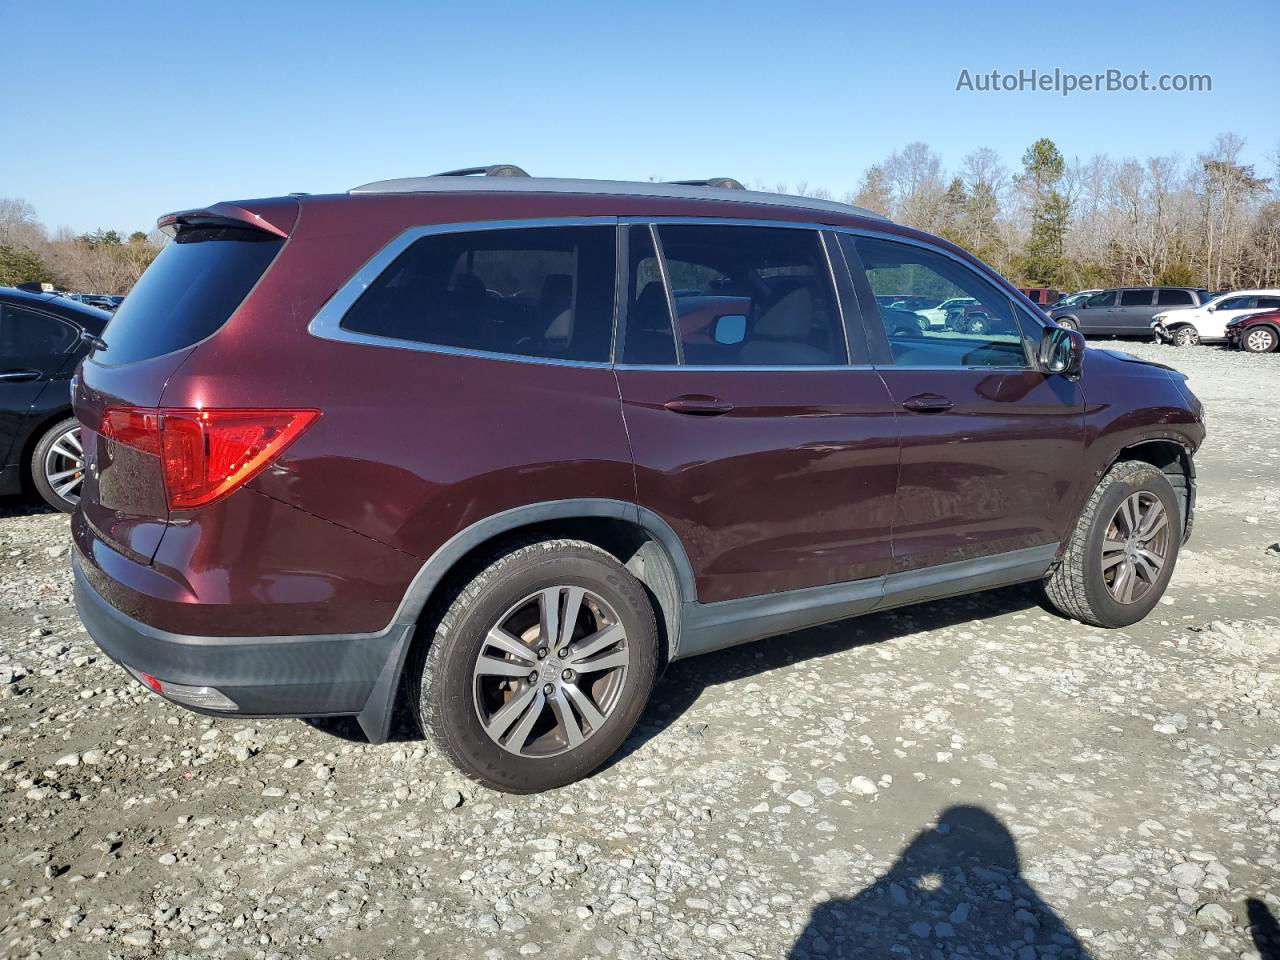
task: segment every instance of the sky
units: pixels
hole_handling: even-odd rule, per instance
[[[1203,2],[908,2],[606,2],[348,2],[272,0],[183,3],[0,0],[0,195],[26,198],[49,228],[145,230],[163,213],[219,201],[299,192],[336,192],[373,180],[497,162],[516,163],[535,175],[644,180],[732,176],[747,183],[806,182],[844,196],[867,167],[914,140],[929,143],[951,170],[976,147],[993,147],[1011,169],[1034,139],[1050,136],[1067,157],[1177,155],[1190,159],[1228,130],[1247,138],[1243,159],[1271,177],[1280,140],[1280,3],[1274,0]],[[1212,92],[957,92],[960,75],[1038,71],[1210,74]]]

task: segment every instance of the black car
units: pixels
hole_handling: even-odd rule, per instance
[[[112,314],[58,295],[0,287],[0,494],[17,494],[33,486],[45,501],[59,510],[70,512],[78,501],[83,465],[78,422],[72,417],[69,381],[77,365],[89,348],[82,334],[100,335]]]
[[[1202,288],[1172,287],[1130,287],[1106,289],[1096,293],[1079,303],[1051,309],[1048,313],[1060,326],[1078,330],[1087,335],[1132,336],[1150,337],[1152,317],[1157,313],[1184,308],[1198,307],[1209,300],[1210,294]]]

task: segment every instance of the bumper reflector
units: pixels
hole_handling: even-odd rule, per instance
[[[126,670],[143,684],[162,696],[177,703],[202,709],[233,712],[239,709],[237,704],[217,689],[209,686],[195,686],[162,681],[151,675],[125,664]]]

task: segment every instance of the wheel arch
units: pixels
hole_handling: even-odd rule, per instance
[[[1138,461],[1150,464],[1163,472],[1170,481],[1177,495],[1182,514],[1183,543],[1189,539],[1193,524],[1196,487],[1195,467],[1191,450],[1183,443],[1173,438],[1165,436],[1140,440],[1121,448],[1108,464],[1102,475],[1121,462]]]
[[[601,498],[587,498],[552,501],[525,505],[484,518],[458,532],[432,554],[409,585],[393,623],[404,625],[416,624],[433,609],[434,601],[447,594],[483,560],[508,544],[546,539],[570,538],[592,543],[616,557],[645,587],[654,603],[659,626],[660,666],[667,664],[678,637],[683,604],[696,599],[696,586],[692,568],[678,535],[660,516],[633,503]]]

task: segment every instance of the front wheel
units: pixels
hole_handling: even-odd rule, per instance
[[[1173,341],[1176,346],[1183,347],[1194,346],[1200,344],[1200,336],[1195,328],[1190,326],[1183,326],[1176,329],[1173,335]]]
[[[1064,555],[1045,583],[1045,594],[1054,607],[1066,616],[1100,627],[1123,627],[1143,619],[1160,600],[1172,574],[1181,542],[1181,514],[1176,492],[1163,472],[1146,462],[1128,461],[1114,465],[1097,485],[1079,520]]]
[[[45,432],[36,445],[31,460],[32,480],[37,491],[45,502],[57,510],[68,513],[73,512],[79,500],[84,471],[84,457],[80,434],[80,423],[74,418],[67,418],[55,424]]]
[[[1280,339],[1275,330],[1267,327],[1255,327],[1247,332],[1242,339],[1242,345],[1246,351],[1254,353],[1267,353],[1275,350]]]
[[[1055,322],[1059,328],[1069,330],[1074,330],[1078,329],[1076,322],[1071,319],[1065,318],[1060,319],[1056,319]]]
[[[517,548],[498,557],[462,587],[440,619],[435,634],[410,677],[418,686],[409,695],[421,727],[462,772],[498,790],[528,794],[561,786],[589,775],[617,751],[640,717],[655,680],[658,645],[654,610],[642,585],[610,554],[586,542],[554,539]]]

